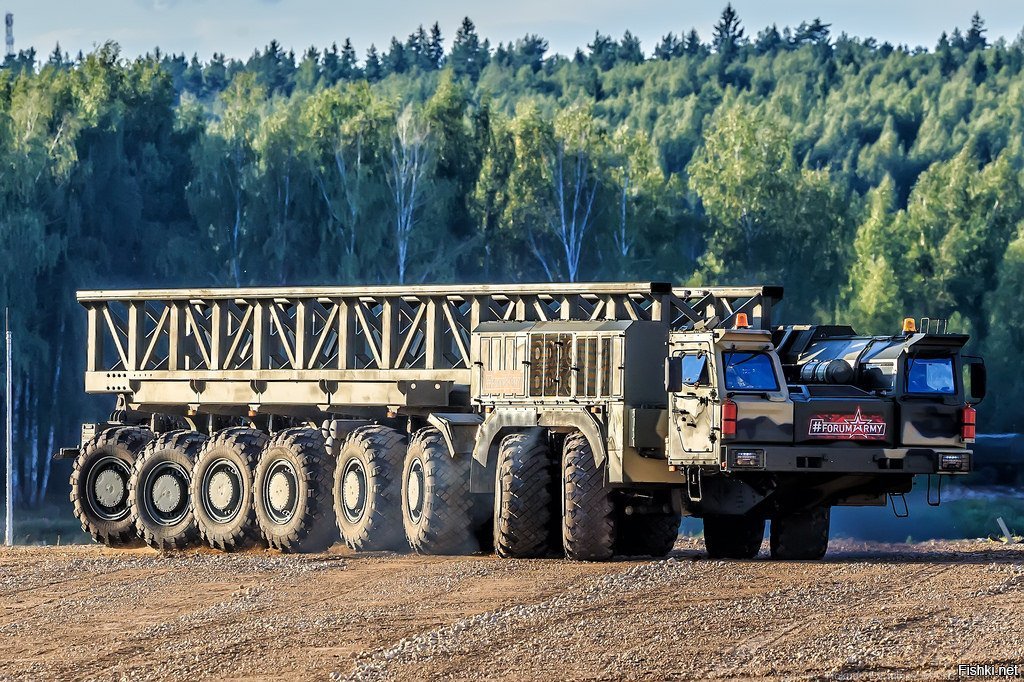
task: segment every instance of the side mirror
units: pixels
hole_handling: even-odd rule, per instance
[[[666,358],[665,371],[665,384],[667,393],[677,393],[683,390],[683,359],[680,355]]]
[[[964,357],[964,365],[966,370],[965,395],[967,402],[972,405],[976,405],[982,402],[986,394],[987,388],[987,371],[983,359],[978,357]]]

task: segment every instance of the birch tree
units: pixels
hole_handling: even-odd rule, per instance
[[[50,366],[60,367],[60,349],[64,346],[62,307],[39,306],[39,292],[46,291],[47,275],[57,264],[64,242],[59,230],[54,229],[54,193],[66,185],[68,172],[75,161],[74,138],[77,128],[75,121],[56,101],[49,82],[22,77],[12,84],[10,112],[0,111],[0,273],[0,309],[12,308],[12,326],[17,342],[14,367],[10,368],[14,389],[15,496],[22,505],[37,507],[45,493],[49,478],[50,459],[48,451],[41,453],[40,420],[54,414],[52,410],[40,408],[39,385],[44,386],[44,393],[56,396],[58,387],[47,380]],[[56,318],[61,320],[59,329],[48,328],[39,323]]]
[[[603,157],[606,151],[606,138],[605,129],[588,108],[573,107],[560,113],[555,120],[555,144],[547,160],[554,199],[554,210],[549,218],[552,229],[563,250],[566,276],[570,282],[578,281],[582,257],[588,234],[593,231],[596,218],[597,200],[602,188]]]
[[[526,252],[533,255],[547,280],[555,280],[558,271],[557,256],[547,243],[550,214],[553,210],[549,169],[546,162],[555,146],[553,124],[543,116],[534,102],[519,107],[511,126],[511,140],[515,153],[508,176],[506,196],[502,196],[498,187],[494,187],[495,198],[503,204],[503,228],[511,235],[513,244],[522,244]],[[513,272],[519,273],[524,267],[523,263],[513,264]],[[499,176],[488,184],[499,184],[503,178]]]
[[[659,197],[659,190],[665,190],[666,179],[658,162],[656,149],[645,132],[633,130],[627,126],[620,126],[613,134],[610,145],[610,160],[609,177],[617,195],[616,223],[613,233],[613,242],[620,271],[624,270],[627,263],[631,260],[640,227],[636,223],[641,222],[656,208]]]
[[[604,125],[595,119],[589,108],[574,106],[557,114],[553,121],[543,116],[534,104],[521,108],[513,122],[513,142],[515,146],[515,160],[509,178],[509,197],[505,220],[518,231],[548,280],[564,278],[573,282],[578,281],[589,238],[594,232],[606,188],[607,138]]]
[[[310,98],[304,105],[303,117],[309,137],[311,173],[326,214],[324,240],[328,244],[338,244],[341,255],[341,279],[351,282],[367,269],[361,266],[376,255],[375,242],[379,244],[378,222],[370,210],[382,193],[376,168],[380,162],[390,123],[391,109],[374,94],[366,83],[357,83],[342,89],[325,90]]]
[[[195,164],[196,170],[189,197],[192,210],[201,228],[207,231],[215,249],[227,265],[227,279],[237,287],[242,283],[246,248],[253,240],[249,239],[249,199],[256,172],[256,155],[253,149],[267,93],[251,74],[244,74],[236,78],[220,99],[220,117],[209,127],[196,152]],[[219,279],[223,275],[212,273]]]
[[[385,174],[393,206],[392,238],[394,243],[398,283],[405,283],[407,274],[410,242],[417,223],[418,215],[424,203],[424,186],[432,158],[430,129],[411,107],[407,106],[397,118],[391,141],[391,148]]]

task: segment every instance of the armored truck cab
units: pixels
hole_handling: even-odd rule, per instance
[[[966,335],[915,332],[909,321],[906,332],[892,337],[858,337],[850,327],[802,326],[779,327],[772,333],[756,329],[716,330],[707,334],[671,333],[667,377],[672,419],[667,450],[668,463],[690,469],[686,505],[691,513],[705,517],[706,538],[718,532],[723,538],[709,538],[728,555],[748,555],[763,530],[763,520],[771,520],[773,552],[808,559],[825,553],[829,507],[839,505],[885,505],[888,496],[909,492],[914,475],[963,474],[971,469],[970,445],[975,439],[975,403],[984,394],[984,367],[979,360],[962,357]],[[751,537],[751,545],[744,547],[743,537]]]

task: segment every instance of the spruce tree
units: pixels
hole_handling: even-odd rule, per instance
[[[736,12],[729,2],[723,11],[719,22],[714,25],[713,32],[712,46],[716,52],[725,56],[732,56],[744,39],[744,29],[740,26],[740,21]]]
[[[979,49],[985,49],[987,46],[987,40],[984,35],[987,30],[984,26],[984,22],[977,11],[971,18],[971,24],[965,37],[965,50],[969,52]]]
[[[679,56],[683,53],[683,45],[679,38],[676,37],[674,33],[670,32],[661,38],[661,42],[655,47],[654,54],[654,58],[660,60],[669,60]]]
[[[372,83],[380,80],[384,75],[383,67],[377,49],[372,43],[369,49],[368,49],[364,67],[364,74],[367,80]]]
[[[435,22],[431,28],[430,35],[427,46],[427,58],[432,69],[438,69],[442,67],[444,62],[444,50],[442,34],[438,22]]]
[[[481,72],[486,63],[486,56],[485,51],[481,49],[481,44],[473,23],[469,17],[465,17],[456,33],[448,60],[456,76],[467,77],[474,81],[479,78]]]

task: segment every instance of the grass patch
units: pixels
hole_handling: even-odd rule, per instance
[[[92,544],[92,538],[81,530],[81,525],[66,506],[47,503],[36,509],[16,509],[14,515],[15,544],[21,545]]]
[[[950,511],[956,519],[956,524],[966,537],[993,537],[1002,536],[996,519],[1001,517],[1013,536],[1024,534],[1024,500],[1011,497],[1003,497],[996,499],[963,499],[943,503],[943,506],[949,505]]]

